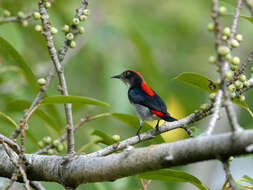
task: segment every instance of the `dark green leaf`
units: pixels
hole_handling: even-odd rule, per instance
[[[252,112],[248,106],[245,101],[241,101],[237,98],[236,98],[232,100],[232,102],[238,105],[247,111],[248,111],[251,116],[252,117],[253,117],[253,113]]]
[[[34,75],[32,71],[20,54],[14,49],[14,47],[1,37],[0,38],[0,57],[3,61],[4,64],[13,65],[14,65],[21,69],[25,79],[30,86],[33,91],[33,92],[37,92],[39,88],[39,86],[37,83],[36,77]]]
[[[41,105],[52,104],[58,104],[75,103],[80,103],[84,104],[95,105],[110,108],[112,107],[108,104],[104,102],[91,98],[84,97],[80,96],[50,96],[52,97],[47,97],[42,100]]]
[[[159,170],[155,171],[147,172],[140,174],[139,177],[142,178],[153,180],[165,181],[170,182],[188,182],[194,185],[200,189],[203,190],[208,190],[209,188],[204,185],[199,179],[192,175],[182,171],[180,171],[169,169],[162,169],[164,170]]]
[[[8,123],[12,124],[15,128],[18,128],[18,125],[11,117],[4,113],[0,112],[0,118],[5,119],[3,120],[8,121]]]
[[[107,145],[110,145],[114,143],[113,139],[109,136],[103,132],[99,130],[94,130],[94,131],[91,135],[97,136],[101,138],[103,143]]]
[[[252,185],[253,185],[253,179],[250,177],[246,175],[244,175],[241,179],[240,177],[240,181],[246,182]]]
[[[196,73],[184,72],[186,73],[183,73],[174,78],[176,80],[182,81],[189,84],[193,86],[201,89],[207,92],[212,93],[217,91],[218,89],[218,85],[216,83],[204,76]]]

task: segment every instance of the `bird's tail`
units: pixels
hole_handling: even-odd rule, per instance
[[[168,114],[165,115],[161,117],[161,118],[166,121],[169,122],[177,121],[178,120],[172,117]]]

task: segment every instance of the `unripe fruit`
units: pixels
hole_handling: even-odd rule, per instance
[[[218,54],[225,56],[226,55],[229,53],[230,53],[230,49],[226,46],[221,46],[219,47],[218,48]]]
[[[238,57],[233,57],[232,60],[232,64],[237,65],[241,64],[240,63],[240,58]]]
[[[231,67],[230,67],[232,71],[234,71],[238,70],[238,66],[236,65],[231,65]]]
[[[239,89],[243,88],[243,83],[241,81],[237,80],[236,82],[235,80],[235,86],[238,90]]]
[[[77,47],[76,46],[76,42],[72,40],[70,43],[70,47],[73,48]]]
[[[39,141],[38,144],[39,147],[42,148],[45,146],[44,142],[43,141]]]
[[[9,10],[4,10],[3,13],[4,17],[9,17],[11,14]]]
[[[45,2],[45,6],[47,9],[51,7],[51,3],[49,2]]]
[[[246,1],[249,6],[253,7],[253,0],[248,0]]]
[[[220,9],[218,11],[219,15],[226,15],[227,11],[227,8],[223,6],[222,6],[218,8]]]
[[[34,12],[33,15],[34,19],[36,20],[40,19],[41,16],[39,12]]]
[[[246,79],[243,83],[244,86],[247,87],[250,85],[249,81],[247,80]]]
[[[84,31],[84,27],[78,27],[78,32],[79,34],[83,34],[85,30]]]
[[[239,77],[239,80],[243,82],[247,80],[245,79],[247,79],[245,75],[241,74]]]
[[[88,16],[90,13],[89,9],[85,9],[84,11],[83,9],[83,15]]]
[[[50,31],[52,35],[56,34],[58,32],[57,28],[53,27],[51,27]]]
[[[213,100],[215,99],[216,95],[216,93],[211,93],[209,96],[210,99]]]
[[[63,144],[59,144],[56,148],[56,149],[58,152],[62,152],[64,149],[64,148]]]
[[[229,27],[225,27],[222,33],[222,34],[226,36],[230,36],[231,35],[230,28]]]
[[[74,37],[73,33],[69,33],[66,35],[66,39],[69,40],[73,40],[74,38]]]
[[[46,80],[43,78],[39,78],[37,81],[38,84],[41,85],[45,85],[46,84]]]
[[[118,141],[120,140],[120,136],[118,135],[114,135],[113,134],[112,139],[117,142]]]
[[[74,25],[78,25],[80,22],[80,21],[78,18],[74,18],[72,21],[72,22]]]
[[[236,93],[235,92],[231,92],[230,94],[230,98],[233,99],[236,97]]]
[[[212,64],[216,64],[216,57],[215,56],[211,56],[208,58],[208,62]]]
[[[225,58],[227,61],[231,61],[232,59],[232,55],[230,53],[226,55]]]
[[[233,92],[237,89],[236,88],[234,84],[232,84],[228,86],[228,90],[231,92]]]
[[[227,71],[226,74],[226,78],[230,80],[233,79],[233,72],[231,71]]]
[[[233,39],[231,43],[232,47],[235,48],[239,47],[240,44],[239,43],[237,40]]]
[[[27,27],[29,23],[28,22],[27,20],[23,20],[21,23],[23,27]]]
[[[53,149],[49,149],[47,153],[50,155],[53,155],[54,154],[54,150]]]
[[[237,34],[235,37],[235,39],[239,42],[241,42],[243,39],[243,35],[241,34]]]
[[[40,25],[35,25],[35,31],[40,32],[42,31],[42,26]]]
[[[59,145],[60,144],[59,139],[58,141],[57,139],[53,141],[53,144],[55,147]]]
[[[202,104],[200,107],[201,110],[205,110],[206,109],[208,105],[206,104]]]
[[[63,32],[69,32],[70,30],[70,29],[69,25],[64,25],[62,29]]]
[[[209,23],[207,27],[208,29],[208,31],[214,31],[215,26],[214,23]]]
[[[18,18],[20,18],[21,19],[25,17],[23,16],[25,16],[23,12],[19,11],[17,14]]]
[[[83,21],[87,20],[87,16],[83,15],[81,15],[80,18],[81,21]]]
[[[244,100],[245,102],[245,96],[244,95],[240,95],[239,100],[243,102]]]
[[[52,140],[50,136],[45,136],[43,139],[44,143],[49,144],[50,144]]]
[[[227,41],[228,39],[228,37],[224,35],[223,34],[222,39],[223,41]]]
[[[253,74],[253,67],[251,67],[251,71]]]
[[[218,65],[216,68],[217,73],[218,72],[220,72],[220,67]]]

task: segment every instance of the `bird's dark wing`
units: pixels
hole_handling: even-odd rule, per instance
[[[128,92],[128,96],[131,103],[139,104],[147,107],[152,110],[159,111],[157,112],[167,113],[167,108],[165,104],[161,98],[155,92],[155,95],[154,96],[150,96],[150,95],[143,91],[139,88],[130,88]]]

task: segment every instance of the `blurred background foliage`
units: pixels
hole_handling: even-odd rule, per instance
[[[210,1],[197,0],[193,1],[186,0],[176,1],[159,0],[153,1],[137,0],[120,1],[118,0],[98,1],[93,0],[88,3],[91,14],[85,24],[86,33],[76,40],[78,47],[69,51],[66,60],[65,71],[70,94],[95,98],[111,104],[112,109],[93,106],[84,106],[80,104],[73,104],[74,119],[75,123],[87,114],[91,116],[106,112],[114,112],[131,114],[135,115],[134,110],[129,103],[127,97],[127,88],[120,81],[109,79],[113,75],[118,74],[127,69],[133,69],[142,73],[147,82],[166,101],[170,115],[180,118],[190,114],[202,104],[208,101],[208,93],[171,79],[183,72],[198,72],[214,80],[218,78],[213,65],[208,64],[208,57],[214,53],[214,44],[213,35],[207,31],[206,26],[211,21],[210,14]],[[0,36],[9,42],[21,55],[37,77],[45,77],[51,66],[49,57],[44,38],[41,34],[35,31],[34,26],[40,21],[31,21],[27,28],[15,23],[0,25]],[[23,117],[22,105],[19,109],[19,103],[11,104],[14,100],[25,100],[31,102],[35,95],[20,73],[13,70],[3,71],[8,65],[0,61],[0,111],[8,114],[17,122]],[[79,129],[75,135],[76,139],[76,151],[84,145],[98,139],[90,134],[96,129],[104,132],[110,136],[117,134],[123,139],[127,138],[136,134],[136,129],[129,127],[125,124],[111,117],[106,117],[88,123]],[[38,150],[37,142],[45,136],[51,136],[54,140],[64,129],[64,118],[63,105],[56,105],[60,120],[55,112],[46,107],[40,108],[52,118],[58,127],[56,131],[39,117],[35,114],[29,122],[29,134],[26,145],[26,151],[31,153]],[[60,31],[64,24],[70,24],[76,9],[79,5],[79,0],[55,0],[49,11],[51,23],[60,30],[55,37],[56,48],[60,48],[64,40],[64,33]],[[136,190],[141,188],[139,179],[135,177],[130,177],[111,182],[82,185],[77,189],[96,189],[100,190],[109,189],[131,189]],[[240,19],[238,31],[244,35],[244,40],[240,48],[234,52],[244,62],[252,48],[252,39],[253,25],[246,20]],[[22,1],[14,0],[0,0],[0,14],[6,8],[14,15],[19,11],[28,12],[37,8],[37,4],[31,0]],[[180,184],[155,181],[150,184],[149,189],[181,189]],[[252,120],[247,112],[238,108],[240,124],[246,128],[252,127]],[[177,133],[173,131],[163,135],[167,141],[171,141],[186,137],[184,133],[178,129]],[[13,126],[4,120],[0,120],[0,133],[9,136],[13,130]],[[58,95],[56,77],[47,91],[48,96]],[[44,183],[47,189],[63,189],[60,185],[49,183]],[[246,101],[253,110],[252,104],[253,94],[249,92],[246,96]],[[231,23],[231,16],[222,17],[222,23],[227,26]],[[84,151],[90,152],[100,148],[105,145],[94,145]],[[205,128],[206,120],[193,124],[199,128]],[[229,130],[227,124],[223,122],[220,130]],[[221,187],[224,177],[217,184]],[[211,182],[207,181],[208,185],[212,188]],[[234,3],[235,1],[226,0],[230,3]],[[188,189],[195,189],[192,185]],[[207,176],[209,171],[205,171]]]

